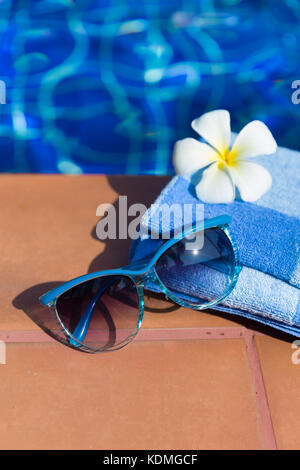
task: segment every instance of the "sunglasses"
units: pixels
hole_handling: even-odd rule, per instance
[[[231,217],[224,215],[203,222],[168,240],[155,240],[157,247],[155,253],[120,269],[101,271],[84,275],[63,284],[40,297],[41,304],[49,307],[56,317],[70,346],[88,352],[102,352],[120,349],[134,339],[141,327],[144,310],[144,289],[162,293],[169,299],[182,306],[200,310],[212,307],[222,301],[233,290],[241,269],[238,259],[237,251],[231,238],[228,227]]]

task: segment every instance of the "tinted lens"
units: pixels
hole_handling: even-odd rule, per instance
[[[217,228],[213,228],[198,233],[197,237],[194,241],[190,238],[184,238],[174,245],[160,257],[156,265],[156,271],[158,276],[170,293],[192,305],[199,306],[221,299],[228,291],[232,283],[234,272],[235,260],[233,249],[230,240],[222,230]]]
[[[66,329],[77,339],[85,345],[94,350],[105,348],[105,349],[116,348],[137,332],[139,313],[139,304],[137,291],[134,282],[129,278],[125,276],[104,276],[83,283],[72,288],[60,296],[57,301],[56,308],[59,319]],[[69,342],[75,346],[81,346],[75,341],[69,338]]]

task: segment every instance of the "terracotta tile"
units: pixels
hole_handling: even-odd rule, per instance
[[[299,420],[300,410],[300,364],[296,365],[292,363],[292,355],[294,352],[296,359],[300,360],[300,354],[298,350],[291,347],[291,342],[281,340],[266,336],[256,337],[256,342],[258,349],[269,406],[278,448],[283,449],[299,449],[300,445],[300,424]]]
[[[39,328],[29,316],[40,314],[40,308],[37,302],[39,296],[59,283],[84,273],[127,264],[131,240],[109,240],[102,243],[95,235],[95,227],[99,219],[96,215],[97,206],[102,203],[113,203],[117,209],[119,194],[128,196],[128,206],[134,202],[141,202],[148,206],[168,181],[169,177],[128,177],[93,175],[67,176],[62,175],[9,175],[1,174],[0,179],[0,198],[1,218],[0,241],[2,247],[0,271],[0,329],[5,330],[26,330]]]
[[[127,263],[131,240],[111,240],[102,243],[95,237],[95,226],[99,219],[96,215],[96,209],[100,203],[114,203],[117,208],[118,195],[128,195],[128,205],[134,202],[141,202],[148,206],[167,182],[170,177],[154,177],[150,176],[136,177],[89,175],[72,176],[56,175],[1,175],[0,176],[0,195],[1,217],[0,243],[2,247],[0,271],[0,327],[1,331],[14,330],[39,330],[42,326],[52,324],[48,311],[39,306],[38,297],[61,282],[82,274],[110,267],[117,267]],[[237,324],[235,319],[231,321],[229,316],[204,313],[181,308],[171,311],[163,315],[148,311],[145,315],[144,327],[232,326]]]
[[[0,445],[2,449],[70,449],[85,448],[132,449],[139,448],[196,449],[249,449],[262,447],[261,433],[243,339],[242,340],[149,342],[135,343],[118,352],[101,355],[88,355],[54,344],[8,344],[7,365],[0,365]]]

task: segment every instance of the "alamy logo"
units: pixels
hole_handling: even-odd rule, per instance
[[[300,80],[294,80],[291,85],[292,89],[296,89],[295,90],[292,94],[291,99],[293,104],[298,105],[300,102]]]
[[[0,364],[6,364],[6,346],[5,342],[0,340]]]
[[[291,364],[298,365],[300,364],[300,347],[299,349],[300,344],[300,340],[294,340],[292,344],[291,343],[291,348],[296,350],[292,353],[291,357],[291,361],[293,363]]]
[[[4,81],[2,80],[0,80],[0,104],[6,104],[6,85]]]
[[[195,205],[189,204],[175,204],[171,205],[165,204],[158,205],[154,203],[147,212],[147,207],[143,204],[138,203],[128,206],[127,196],[119,196],[118,207],[118,214],[115,206],[111,204],[102,204],[97,207],[96,215],[101,217],[101,220],[97,223],[96,230],[97,237],[101,240],[112,239],[125,239],[129,238],[135,240],[141,237],[155,239],[165,239],[176,238],[181,239],[183,235],[192,225],[192,220],[197,220],[198,224],[204,220],[204,205],[200,203]],[[202,249],[204,236],[202,231],[200,231],[189,236],[190,242],[186,244],[186,248],[191,250]]]

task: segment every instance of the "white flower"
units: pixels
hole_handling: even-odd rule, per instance
[[[271,188],[272,180],[271,175],[262,165],[246,159],[261,155],[276,153],[277,144],[267,126],[262,122],[257,120],[249,123],[241,130],[231,148],[231,139],[230,116],[229,112],[225,110],[216,110],[206,113],[192,122],[191,126],[207,143],[200,142],[192,138],[187,138],[177,141],[174,148],[173,161],[176,173],[183,175],[191,174],[201,169],[207,168],[203,171],[201,179],[195,189],[198,198],[207,203],[231,203],[235,198],[235,185],[238,189],[241,197],[245,201],[255,201]]]

